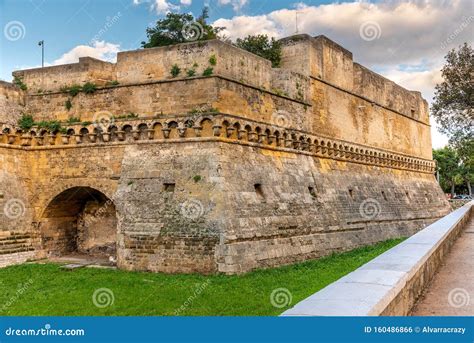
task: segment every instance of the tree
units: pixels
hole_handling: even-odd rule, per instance
[[[432,108],[432,115],[440,126],[440,131],[448,135],[451,143],[456,144],[456,140],[462,140],[474,137],[474,51],[471,46],[466,43],[457,50],[453,49],[445,57],[446,63],[442,69],[443,82],[437,85],[435,89],[435,96]]]
[[[272,62],[272,67],[279,67],[281,60],[281,43],[273,38],[270,39],[267,35],[260,34],[258,35],[250,35],[242,39],[237,39],[236,44],[239,47],[250,52],[269,60]]]
[[[464,183],[466,184],[469,195],[472,195],[472,188],[471,186],[474,181],[474,139],[471,137],[458,137],[453,140],[453,145],[459,157],[461,165],[460,166],[460,173]]]
[[[452,197],[454,195],[454,190],[455,186],[461,184],[463,180],[462,175],[461,161],[459,157],[454,149],[450,147],[444,147],[444,148],[433,150],[433,157],[437,162],[440,180],[440,185],[445,192],[450,192]]]
[[[204,7],[200,16],[196,18],[191,14],[168,13],[164,19],[158,20],[155,27],[147,28],[146,32],[147,32],[148,41],[141,43],[143,48],[148,48],[172,45],[186,42],[208,40],[218,38],[219,32],[223,30],[223,27],[213,27],[205,21],[209,18],[208,13],[208,8]]]

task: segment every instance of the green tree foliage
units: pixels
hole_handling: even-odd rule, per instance
[[[452,144],[458,155],[461,163],[460,168],[460,174],[463,180],[467,187],[468,193],[470,195],[472,195],[472,188],[471,186],[474,182],[474,141],[473,137],[463,137],[454,139]]]
[[[167,13],[165,18],[157,21],[155,27],[147,28],[147,32],[148,42],[142,42],[142,48],[148,48],[172,45],[192,41],[200,41],[214,39],[218,38],[219,32],[225,28],[219,27],[213,27],[206,22],[209,17],[208,14],[208,8],[204,7],[200,16],[196,19],[192,14],[186,13]]]
[[[446,63],[442,69],[443,82],[436,86],[435,96],[432,108],[432,115],[440,126],[441,131],[449,136],[451,142],[456,143],[456,140],[462,140],[474,137],[474,51],[471,46],[466,43],[457,50],[451,50],[446,57]]]
[[[439,126],[441,131],[449,137],[450,147],[443,151],[435,151],[435,159],[442,158],[444,167],[453,165],[455,155],[457,159],[458,167],[454,173],[450,167],[446,172],[447,181],[452,189],[454,180],[466,184],[469,194],[472,195],[471,185],[474,181],[474,49],[466,43],[457,49],[451,50],[445,57],[446,63],[442,69],[443,82],[436,86],[435,96],[432,108],[432,114]],[[440,172],[444,169],[440,165]]]
[[[449,147],[444,147],[444,148],[433,150],[433,157],[437,162],[441,188],[447,193],[451,193],[452,197],[454,194],[454,189],[456,185],[460,185],[463,182],[462,173],[461,161],[457,153],[453,148]]]
[[[250,52],[269,60],[272,62],[272,67],[279,67],[281,60],[281,43],[273,38],[270,39],[267,35],[258,34],[260,35],[250,35],[242,39],[237,39],[236,44],[239,47]]]

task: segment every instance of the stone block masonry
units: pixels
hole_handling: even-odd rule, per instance
[[[75,64],[19,71],[13,74],[27,86],[26,92],[7,84],[0,84],[0,108],[0,209],[0,264],[20,263],[27,259],[76,253],[108,256],[124,269],[176,273],[238,273],[310,259],[395,237],[409,236],[449,212],[449,206],[434,178],[427,106],[418,92],[409,91],[352,62],[352,54],[327,38],[298,35],[283,40],[283,61],[281,69],[272,69],[269,61],[219,41],[210,41],[119,53],[116,65],[86,57]],[[14,124],[21,112],[31,114],[36,121],[60,120],[63,130],[40,125],[24,131]],[[71,94],[70,87],[94,82],[97,89],[90,93]],[[181,74],[173,76],[170,71],[174,64],[180,68]],[[22,238],[1,240],[2,235]]]

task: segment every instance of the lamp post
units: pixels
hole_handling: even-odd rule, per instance
[[[38,42],[38,45],[41,46],[42,50],[42,69],[44,66],[44,40],[42,40]]]

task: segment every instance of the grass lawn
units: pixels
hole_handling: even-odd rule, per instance
[[[402,241],[404,239],[394,239],[343,253],[335,254],[321,259],[278,268],[254,271],[241,276],[215,275],[208,276],[198,275],[177,275],[84,268],[69,270],[60,269],[59,264],[24,264],[0,269],[0,315],[131,315],[278,315],[298,302],[367,262]],[[270,300],[272,291],[279,288],[286,288],[292,295],[292,303],[282,308],[274,307]],[[96,289],[107,288],[113,293],[114,300],[111,305],[101,308],[94,305],[93,296]],[[110,297],[104,295],[96,297],[99,304],[110,303]]]

